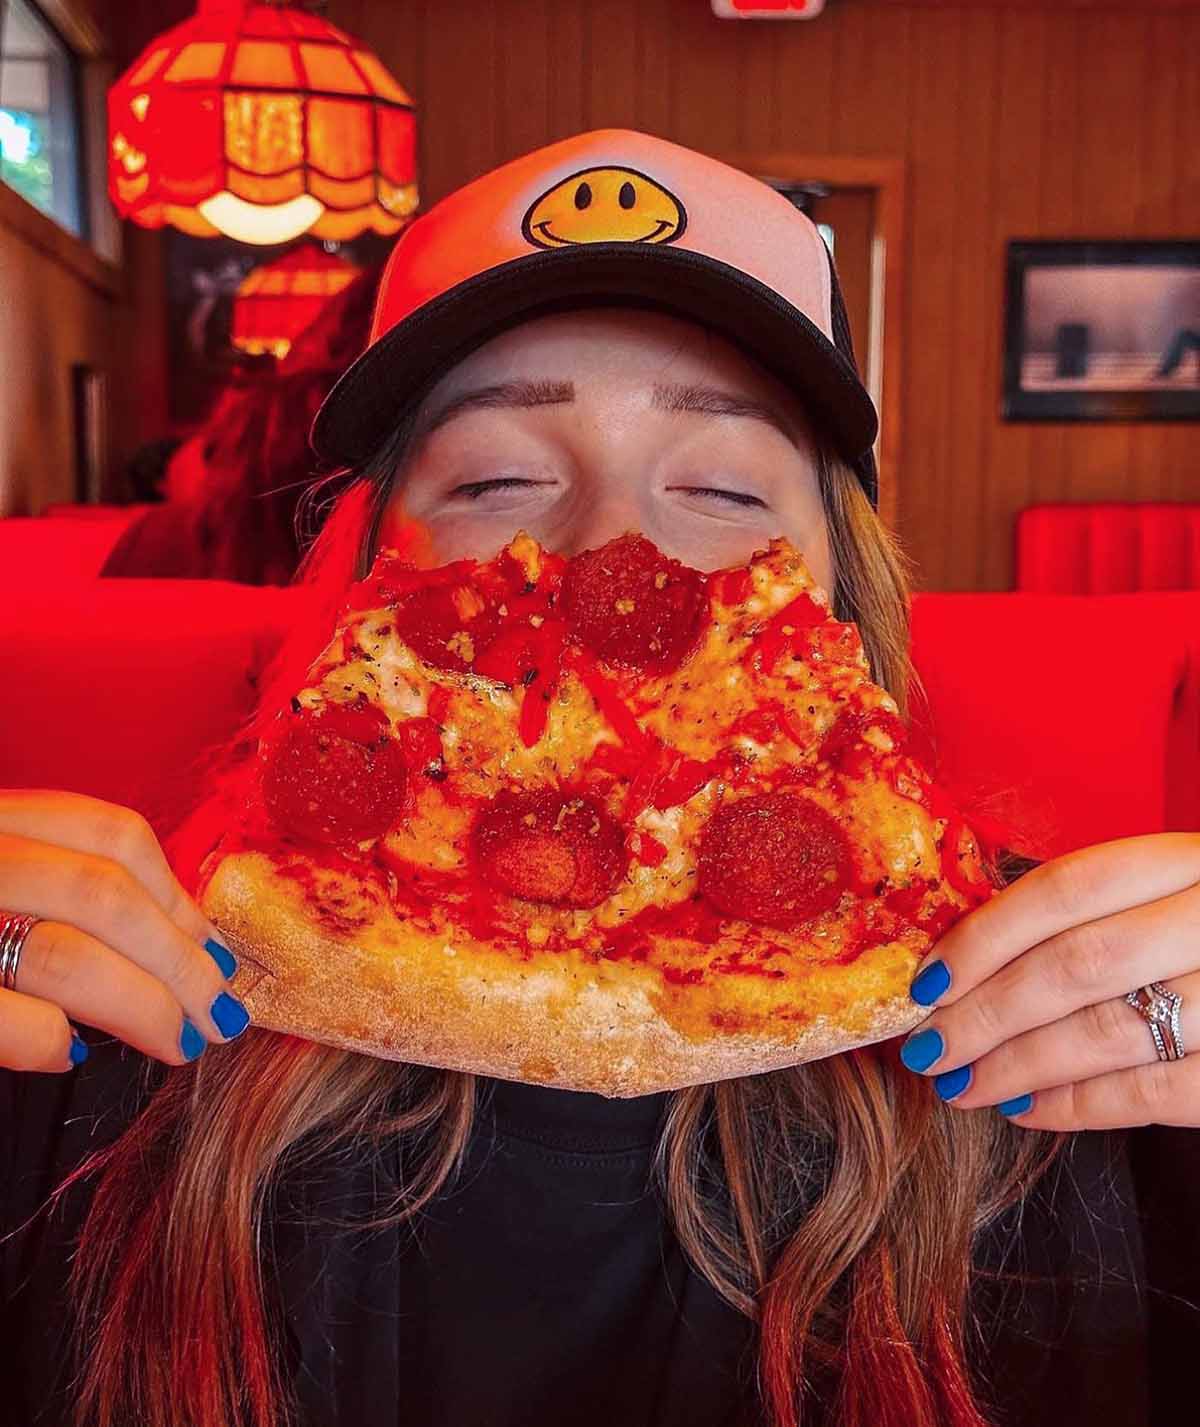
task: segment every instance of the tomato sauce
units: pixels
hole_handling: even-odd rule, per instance
[[[582,651],[571,656],[568,667],[577,674],[591,694],[598,708],[627,749],[639,757],[644,757],[651,752],[653,746],[648,735],[644,734],[632,712],[623,700],[616,684],[602,673],[594,659]]]
[[[393,906],[399,915],[426,922],[433,920],[437,906],[445,909],[445,914],[477,939],[523,950],[528,949],[524,937],[504,925],[494,894],[474,872],[453,873],[440,871],[415,864],[394,854],[385,842],[380,842],[375,849],[376,860],[390,875],[390,893]]]
[[[790,652],[797,653],[805,649],[805,632],[823,623],[830,618],[829,613],[807,594],[801,594],[770,618],[753,640],[742,660],[752,668],[769,674],[783,655]]]
[[[750,570],[743,568],[719,572],[710,579],[711,592],[715,599],[724,604],[731,606],[741,605],[748,599],[753,590],[753,580]]]
[[[631,834],[627,840],[627,845],[633,858],[643,865],[654,867],[660,865],[667,857],[667,848],[656,838],[644,831],[638,830]]]
[[[724,919],[708,904],[700,898],[694,897],[666,907],[653,906],[645,908],[620,926],[605,932],[604,956],[616,960],[631,959],[644,961],[659,938],[672,937],[692,941],[707,947],[717,945],[724,933]]]

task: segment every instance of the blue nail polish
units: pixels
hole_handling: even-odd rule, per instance
[[[900,1059],[905,1066],[912,1071],[920,1073],[925,1071],[941,1057],[945,1049],[943,1038],[936,1029],[928,1028],[919,1031],[904,1042],[900,1049]]]
[[[1025,1113],[1032,1107],[1033,1099],[1031,1094],[1027,1093],[1008,1100],[997,1105],[996,1109],[1007,1117],[1017,1116]]]
[[[938,1094],[944,1101],[952,1100],[965,1091],[971,1080],[972,1070],[969,1065],[945,1072],[936,1076],[933,1083]]]
[[[910,988],[910,995],[917,1004],[927,1006],[934,1004],[949,988],[951,980],[949,970],[943,961],[939,960],[927,966],[914,980]]]
[[[210,1013],[216,1025],[226,1039],[232,1039],[245,1030],[250,1021],[249,1014],[242,1003],[227,993],[221,993],[211,1005]]]
[[[237,971],[237,961],[230,951],[222,944],[214,938],[208,938],[204,943],[204,948],[216,963],[224,976],[228,979]]]
[[[74,1067],[83,1063],[88,1058],[89,1049],[85,1042],[76,1034],[72,1032],[72,1040],[69,1054],[70,1064]]]
[[[180,1041],[180,1048],[182,1053],[187,1061],[193,1061],[206,1049],[206,1041],[193,1023],[186,1016],[183,1020]]]

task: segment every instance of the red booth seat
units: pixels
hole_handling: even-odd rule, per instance
[[[1092,598],[998,594],[926,594],[914,601],[914,653],[929,701],[919,713],[918,745],[935,750],[944,780],[972,806],[1012,827],[1017,845],[1042,857],[1105,838],[1172,828],[1200,829],[1200,593]],[[121,581],[12,587],[0,605],[0,660],[4,685],[0,706],[0,786],[62,787],[135,806],[153,818],[197,795],[192,769],[200,750],[229,736],[254,703],[256,674],[303,609],[308,592],[203,582]]]
[[[1092,504],[1051,504],[1028,507],[1019,516],[1017,531],[1017,589],[1032,593],[1112,594],[1141,591],[1200,590],[1200,504],[1166,503],[1101,503]]]
[[[9,588],[28,583],[41,586],[50,581],[90,581],[96,577],[128,524],[141,513],[141,508],[130,507],[88,518],[58,517],[9,517],[0,519],[0,576],[6,599]]]
[[[122,525],[128,524],[146,511],[154,508],[151,503],[128,504],[124,505],[85,503],[54,503],[46,506],[40,511],[40,518],[69,519],[82,519],[96,521],[115,521]]]
[[[1013,594],[926,594],[913,601],[913,656],[928,702],[913,711],[930,736],[939,775],[966,803],[1010,826],[1029,850],[1043,856],[1118,837],[1164,830],[1200,830],[1200,592],[1091,597]]]

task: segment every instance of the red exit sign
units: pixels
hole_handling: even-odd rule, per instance
[[[712,12],[720,20],[811,20],[825,8],[825,0],[712,0]]]
[[[821,13],[825,5],[825,0],[712,0],[712,8],[715,15],[720,18],[749,19],[810,19]]]

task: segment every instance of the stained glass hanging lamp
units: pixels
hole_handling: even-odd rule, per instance
[[[235,347],[252,356],[269,354],[280,360],[287,355],[293,340],[313,324],[328,301],[342,291],[363,271],[358,266],[306,240],[275,260],[252,269],[236,290],[233,308],[232,341]]]
[[[408,95],[371,51],[297,0],[200,0],[197,15],[156,38],[109,91],[109,190],[119,213],[148,228],[169,225],[196,236],[225,235],[250,244],[279,244],[306,233],[329,240],[347,240],[369,229],[385,235],[397,232],[417,206],[414,108]]]

